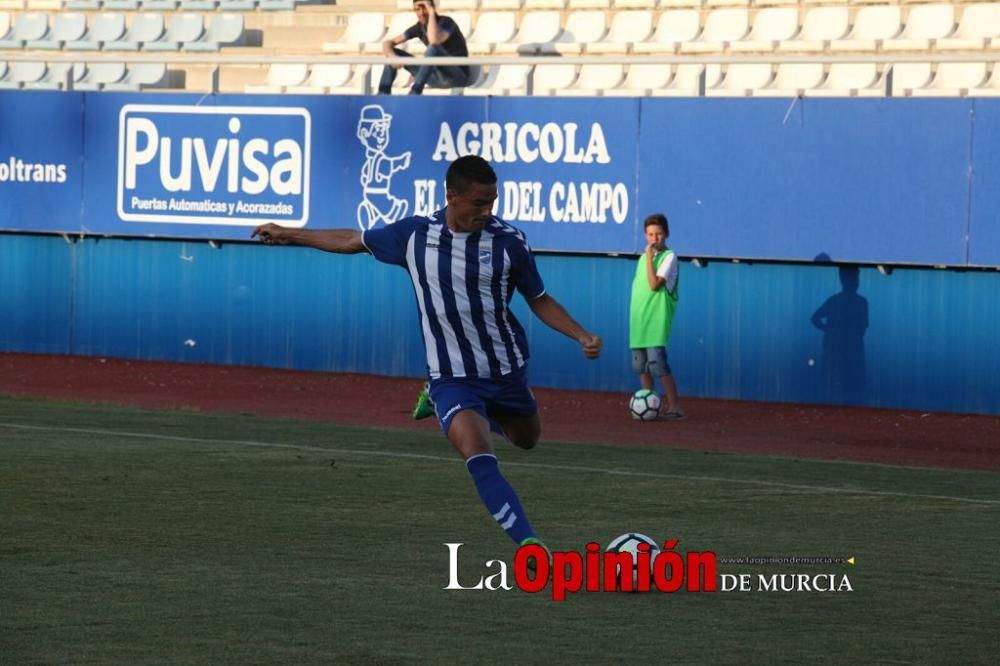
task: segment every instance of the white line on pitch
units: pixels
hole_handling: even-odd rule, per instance
[[[504,461],[503,465],[566,471],[585,472],[628,477],[669,479],[739,484],[781,488],[814,492],[942,500],[995,506],[1000,504],[1000,500],[981,499],[943,495],[918,494],[901,492],[817,486],[751,479],[645,472],[584,466],[508,461]],[[0,427],[23,430],[59,432],[160,440],[178,442],[297,450],[324,453],[365,456],[376,456],[453,463],[461,462],[458,458],[387,451],[344,449],[248,440],[227,440],[176,436],[163,434],[80,428],[37,426],[8,423],[0,423]]]

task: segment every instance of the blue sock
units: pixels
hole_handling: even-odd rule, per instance
[[[519,546],[524,539],[536,536],[514,490],[500,472],[496,457],[491,454],[479,454],[465,461],[483,503],[496,521]]]

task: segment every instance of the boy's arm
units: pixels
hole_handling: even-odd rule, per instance
[[[366,251],[360,232],[348,229],[322,230],[293,229],[270,223],[256,227],[251,234],[251,238],[258,237],[264,244],[277,245],[295,245],[309,247],[333,253],[352,254]]]
[[[665,285],[665,279],[657,275],[654,265],[654,261],[655,253],[653,244],[649,244],[646,248],[644,255],[645,256],[647,280],[650,287],[651,291],[656,291]]]
[[[548,294],[543,294],[538,297],[528,301],[529,308],[549,327],[575,340],[580,344],[584,354],[589,359],[596,359],[600,354],[602,342],[600,337],[589,332],[573,319],[561,304]]]

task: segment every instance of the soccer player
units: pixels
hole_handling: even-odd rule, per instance
[[[251,234],[267,244],[306,246],[343,255],[368,251],[378,260],[405,268],[415,290],[427,360],[430,396],[443,432],[464,460],[482,501],[493,518],[517,544],[540,543],[517,496],[500,471],[489,432],[498,432],[519,448],[532,449],[540,438],[540,423],[536,401],[527,384],[528,345],[524,329],[508,307],[515,288],[527,301],[530,308],[546,325],[578,342],[586,359],[598,358],[602,339],[582,327],[546,290],[524,233],[491,214],[498,195],[497,176],[488,162],[478,156],[463,156],[449,166],[446,177],[446,207],[429,217],[416,216],[362,232],[347,229],[327,230],[291,229],[272,224],[259,225]]]

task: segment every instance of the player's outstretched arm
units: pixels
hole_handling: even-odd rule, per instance
[[[258,237],[262,243],[273,245],[295,245],[309,247],[329,252],[344,254],[352,254],[367,251],[361,240],[361,233],[351,229],[319,230],[293,229],[269,223],[257,227],[251,234],[251,238]]]
[[[561,304],[548,294],[544,294],[539,297],[528,301],[529,306],[535,314],[549,327],[577,341],[580,345],[585,356],[589,359],[596,359],[600,354],[602,342],[600,336],[589,332],[573,319]]]

